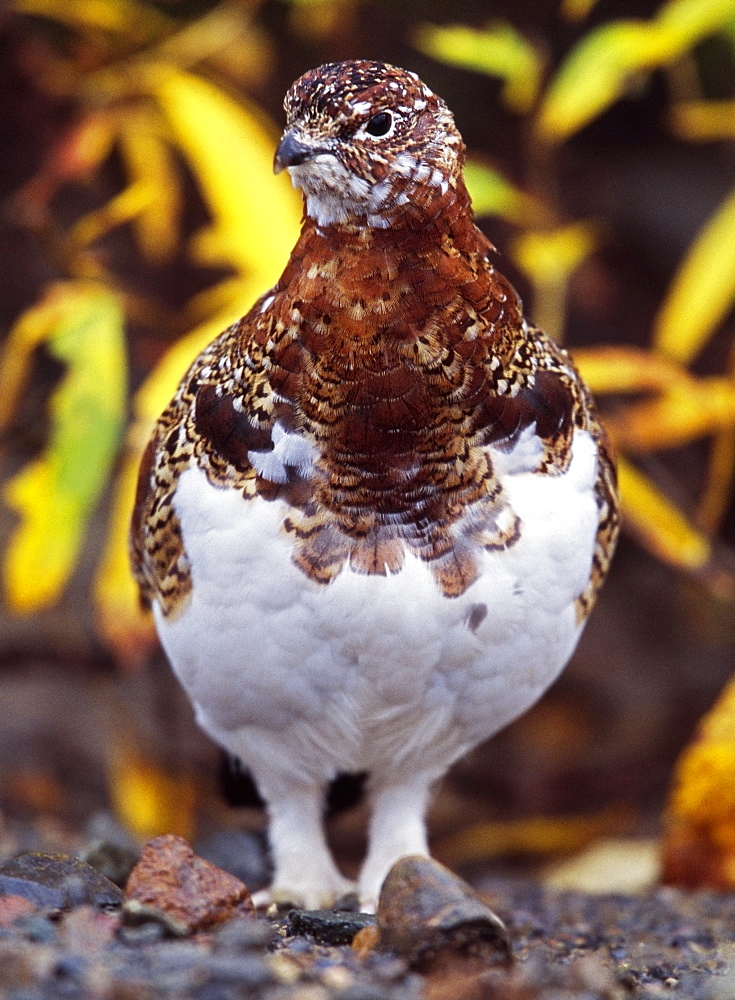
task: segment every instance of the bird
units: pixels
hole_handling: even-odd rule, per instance
[[[368,59],[323,64],[298,78],[285,97],[286,125],[275,154],[274,170],[286,170],[305,203],[300,234],[279,281],[195,359],[157,425],[142,459],[131,533],[132,567],[170,663],[192,702],[199,726],[250,770],[266,805],[274,879],[258,900],[318,908],[357,891],[361,908],[374,911],[386,873],[404,855],[429,855],[425,815],[432,790],[453,763],[526,711],[558,676],[572,654],[610,563],[619,528],[615,458],[590,394],[567,352],[525,318],[519,295],[496,267],[494,246],[476,225],[463,174],[465,147],[448,106],[412,71]],[[326,788],[339,773],[365,773],[369,814],[366,853],[356,883],[341,873],[327,844],[323,814]]]

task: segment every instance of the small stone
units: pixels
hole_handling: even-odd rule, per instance
[[[238,879],[207,861],[195,855],[187,840],[169,833],[153,839],[145,845],[140,860],[131,873],[127,884],[124,911],[127,919],[145,916],[146,911],[153,918],[153,910],[159,911],[175,922],[172,927],[184,927],[190,932],[199,931],[235,917],[241,917],[254,912],[252,901],[246,886]]]
[[[278,982],[284,985],[293,985],[301,979],[301,969],[298,963],[283,952],[278,952],[267,957],[267,961],[269,968]]]
[[[99,840],[86,845],[78,854],[78,859],[88,864],[98,872],[123,889],[131,872],[139,858],[138,851],[129,847],[105,841]]]
[[[510,955],[507,931],[503,923],[464,881],[433,859],[417,855],[403,857],[390,869],[381,890],[377,913],[381,949],[392,951],[405,958],[411,966],[423,970],[443,955],[460,954],[482,959],[487,964],[506,962]]]
[[[34,914],[21,920],[20,925],[23,935],[27,940],[36,944],[55,944],[58,939],[58,931],[56,923],[41,914]]]
[[[351,945],[352,949],[359,958],[364,961],[374,950],[378,943],[380,938],[380,934],[377,925],[371,925],[364,928],[357,933],[353,939]]]
[[[66,914],[61,924],[61,935],[62,941],[68,951],[75,954],[86,955],[94,955],[100,952],[112,941],[119,926],[119,915],[113,915],[100,912],[89,906],[82,906]]]
[[[207,968],[211,980],[221,983],[230,983],[254,989],[263,987],[276,981],[274,974],[264,958],[253,954],[246,954],[237,956],[221,955],[215,955],[208,962]]]
[[[160,927],[162,934],[175,938],[181,938],[189,936],[192,932],[191,927],[185,922],[178,919],[172,914],[156,906],[140,902],[136,899],[128,899],[123,903],[122,912],[123,920],[127,926],[137,927],[149,924],[154,924]]]
[[[7,895],[0,897],[0,927],[6,927],[10,926],[22,917],[26,917],[36,912],[37,908],[34,904],[23,896],[15,895]]]
[[[330,965],[323,969],[320,974],[320,978],[322,982],[326,987],[334,992],[340,993],[349,988],[354,984],[355,978],[354,972],[342,965]]]
[[[135,947],[154,944],[164,939],[167,934],[167,930],[165,926],[159,923],[149,921],[138,925],[122,925],[118,932],[118,939],[128,946]]]
[[[215,950],[226,953],[237,953],[251,950],[261,951],[274,944],[278,936],[276,931],[270,921],[263,919],[252,919],[248,917],[230,920],[220,925],[215,932],[214,943]]]
[[[14,895],[21,896],[40,907],[51,909],[68,909],[73,906],[88,904],[99,908],[120,906],[122,894],[119,888],[87,864],[63,854],[50,855],[36,852],[29,852],[8,860],[0,864],[0,895]]]
[[[376,918],[371,914],[350,911],[314,910],[298,910],[294,909],[289,912],[287,920],[287,932],[292,935],[307,935],[320,944],[329,945],[350,945],[357,934],[365,928],[375,924]]]

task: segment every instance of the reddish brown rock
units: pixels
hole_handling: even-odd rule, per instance
[[[418,855],[403,857],[392,867],[383,883],[377,913],[381,949],[390,950],[407,959],[412,966],[423,971],[456,957],[472,959],[486,965],[508,961],[509,948],[506,928],[500,919],[464,881],[433,859]]]
[[[169,834],[152,839],[144,848],[140,860],[131,873],[125,891],[125,909],[139,914],[157,910],[166,915],[173,926],[187,932],[199,931],[235,917],[241,917],[254,912],[252,900],[245,884],[235,877],[196,855],[187,841],[180,837]]]

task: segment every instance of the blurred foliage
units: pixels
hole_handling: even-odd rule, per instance
[[[155,420],[194,354],[278,278],[296,238],[301,207],[286,178],[270,171],[278,131],[249,94],[261,92],[273,69],[274,46],[260,0],[223,0],[205,5],[129,0],[12,0],[10,7],[31,47],[36,87],[71,108],[68,124],[49,146],[45,160],[12,199],[16,215],[42,238],[62,279],[20,316],[5,343],[0,384],[0,430],[9,427],[39,344],[68,366],[49,403],[51,430],[41,455],[7,483],[3,497],[18,515],[18,525],[2,560],[6,602],[17,612],[33,612],[57,600],[76,564],[90,518],[103,498],[109,509],[109,529],[93,590],[101,634],[123,663],[137,663],[151,639],[150,625],[140,613],[127,562],[126,539],[138,459]],[[525,181],[512,183],[485,159],[471,158],[466,175],[478,215],[494,215],[512,230],[509,256],[533,289],[533,317],[558,338],[564,331],[570,282],[607,240],[606,219],[569,219],[559,206],[549,178],[566,142],[657,72],[670,84],[670,129],[676,142],[695,143],[733,139],[733,99],[708,100],[700,80],[700,43],[714,36],[735,46],[735,0],[667,0],[649,20],[609,20],[584,31],[559,62],[546,47],[507,20],[497,19],[481,28],[467,24],[406,23],[405,32],[417,50],[444,64],[500,80],[499,101],[526,126]],[[720,331],[735,299],[735,191],[708,220],[684,256],[657,315],[648,349],[617,344],[577,349],[574,356],[598,398],[610,397],[608,426],[620,452],[625,525],[656,556],[698,577],[725,599],[735,600],[735,583],[722,558],[721,525],[732,496],[735,471],[735,360],[722,374],[698,375],[700,354]],[[177,308],[110,258],[107,241],[120,228],[132,233],[137,253],[150,273],[182,263],[207,272],[209,283]],[[323,48],[323,59],[335,58],[360,0],[283,1],[288,30]],[[695,441],[710,441],[708,466],[697,504],[687,503],[650,476],[649,456]],[[126,404],[124,328],[146,329],[173,346],[150,363],[148,376]],[[73,187],[104,191],[112,162],[118,165],[118,190],[71,217],[58,211],[58,194]],[[559,22],[582,23],[597,11],[594,0],[559,0]],[[186,212],[193,181],[206,215],[193,226]]]
[[[143,840],[165,833],[173,833],[191,840],[195,832],[197,791],[193,777],[186,770],[173,774],[164,769],[151,757],[140,753],[126,738],[111,748],[108,766],[108,776],[111,801],[116,816],[132,834]]]
[[[432,848],[437,858],[451,867],[496,858],[519,857],[546,857],[578,851],[600,838],[627,832],[632,824],[634,817],[630,807],[615,805],[592,815],[570,816],[534,816],[506,822],[482,822],[469,825],[440,841]]]
[[[26,381],[32,352],[41,341],[65,366],[65,374],[50,399],[51,431],[45,452],[10,480],[3,490],[3,499],[19,516],[19,524],[10,541],[4,560],[4,588],[12,609],[24,613],[54,599],[73,569],[83,543],[87,521],[107,481],[117,449],[125,415],[126,379],[123,316],[118,297],[100,284],[72,281],[52,287],[42,301],[24,313],[9,334],[0,372],[0,420],[6,419]]]
[[[718,889],[735,890],[735,725],[735,680],[733,680],[701,723],[692,743],[683,753],[676,767],[668,808],[668,820],[663,852],[663,877],[666,882],[694,887],[707,886]]]

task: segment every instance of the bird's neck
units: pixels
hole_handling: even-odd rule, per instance
[[[289,304],[289,319],[299,325],[298,340],[320,355],[330,345],[359,352],[362,345],[384,343],[392,345],[414,341],[429,333],[433,339],[457,334],[452,317],[461,313],[462,331],[482,317],[484,328],[509,305],[518,307],[515,293],[487,260],[493,245],[475,225],[467,192],[462,182],[431,198],[423,194],[405,206],[398,224],[384,228],[367,226],[364,219],[322,227],[306,215],[299,239],[277,288]]]
[[[397,253],[406,252],[406,247],[422,244],[428,247],[437,247],[446,240],[455,241],[466,252],[475,252],[483,256],[493,247],[474,224],[470,198],[463,180],[459,177],[442,186],[418,185],[405,189],[396,184],[396,189],[374,213],[347,214],[346,218],[324,225],[319,218],[309,214],[307,201],[300,243],[315,234],[329,243],[360,253],[366,244],[378,245]]]
[[[269,324],[270,383],[281,398],[294,404],[312,426],[339,424],[346,449],[380,451],[412,450],[415,436],[433,425],[444,404],[470,412],[484,396],[487,372],[500,370],[516,351],[521,319],[519,299],[510,285],[487,259],[491,244],[474,224],[466,191],[463,198],[446,199],[444,210],[394,229],[342,226],[321,229],[307,218],[291,259],[275,291],[271,307],[276,319],[275,328]],[[363,434],[366,423],[372,425],[372,438],[367,446],[352,438]]]

